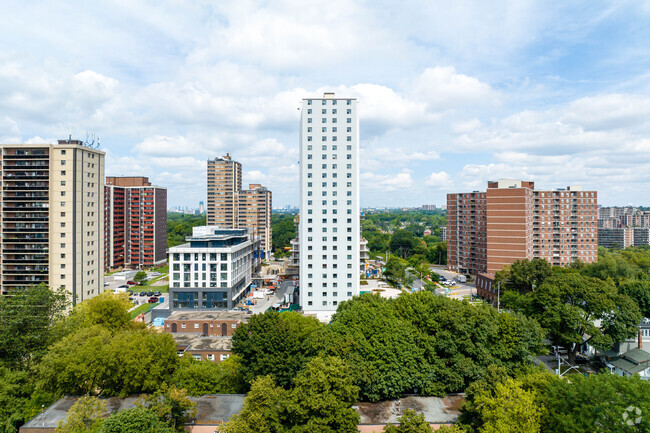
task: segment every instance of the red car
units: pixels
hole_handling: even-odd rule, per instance
[[[154,297],[149,298],[148,303],[155,303],[159,302],[159,298],[154,296]]]
[[[137,285],[138,283],[134,281],[127,281],[127,283],[126,284],[130,286]]]

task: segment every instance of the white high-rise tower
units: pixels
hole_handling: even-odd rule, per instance
[[[300,305],[305,313],[330,313],[336,310],[340,302],[359,294],[360,244],[359,171],[358,160],[359,138],[357,108],[357,99],[335,98],[334,93],[325,93],[322,99],[302,99],[300,135],[300,225],[299,229],[300,253]]]

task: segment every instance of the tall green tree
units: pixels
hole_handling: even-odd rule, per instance
[[[30,367],[40,359],[46,352],[47,348],[52,342],[52,326],[63,317],[65,310],[68,305],[67,294],[63,289],[52,290],[44,284],[40,284],[23,289],[12,291],[6,296],[0,297],[0,362],[10,367],[26,369]]]
[[[229,421],[221,426],[220,431],[227,433],[283,433],[288,431],[285,425],[286,421],[286,407],[289,391],[275,385],[272,376],[261,376],[252,381],[251,388],[246,397],[241,411],[233,416]]]
[[[59,421],[55,431],[57,433],[94,433],[98,432],[103,421],[103,416],[107,409],[106,403],[96,397],[86,396],[78,399],[70,408],[64,421]]]
[[[287,390],[274,385],[273,379],[269,376],[258,377],[254,380],[241,411],[222,427],[226,433],[278,432],[307,433],[315,432],[330,433],[356,433],[359,416],[352,406],[357,401],[358,389],[353,383],[346,364],[338,358],[334,357],[321,358],[316,356],[307,364],[305,370],[298,375],[293,390]]]
[[[181,358],[180,364],[176,370],[173,377],[173,383],[180,388],[186,389],[189,395],[194,396],[199,396],[209,394],[223,394],[244,393],[247,387],[242,374],[240,359],[238,356],[232,356],[225,360],[219,363],[200,361],[195,360],[189,356],[185,356]]]
[[[545,259],[535,259],[518,260],[513,263],[502,270],[497,272],[495,276],[495,283],[501,283],[502,290],[511,290],[523,294],[533,291],[537,287],[542,284],[545,280],[553,275],[552,267]]]
[[[393,233],[390,243],[390,248],[393,253],[398,255],[402,258],[408,257],[412,254],[416,247],[419,243],[417,239],[412,232],[404,230],[398,230]]]
[[[34,390],[34,386],[32,376],[29,371],[15,370],[0,366],[0,433],[17,433],[19,428],[25,421],[35,414],[29,413],[30,400]]]
[[[242,372],[245,382],[250,383],[258,376],[272,375],[277,385],[289,388],[298,372],[302,370],[311,357],[315,356],[316,352],[311,343],[310,337],[323,326],[316,318],[304,316],[293,312],[280,313],[269,311],[251,317],[249,322],[238,327],[233,336],[233,353],[240,356]]]
[[[429,422],[426,421],[424,415],[418,413],[412,409],[407,409],[402,416],[398,418],[399,422],[399,426],[389,424],[384,427],[384,433],[431,433],[432,429]]]
[[[528,307],[530,315],[536,319],[547,330],[549,338],[553,344],[565,347],[569,353],[569,361],[574,364],[576,355],[581,345],[587,343],[601,350],[608,350],[614,342],[622,341],[636,334],[641,315],[637,306],[628,296],[619,294],[613,284],[592,277],[588,277],[575,273],[568,273],[549,278],[537,289],[528,295],[529,301]]]
[[[142,397],[136,404],[158,415],[159,419],[179,432],[184,431],[184,425],[196,416],[196,403],[190,400],[185,389],[180,389],[174,386],[169,387],[164,383],[160,389],[150,395]]]
[[[542,408],[536,400],[535,393],[522,389],[521,384],[512,379],[507,379],[502,383],[497,383],[492,393],[480,392],[475,396],[474,402],[478,410],[482,424],[479,429],[479,433],[540,433],[541,424]]]
[[[156,413],[143,407],[137,407],[123,410],[114,413],[102,423],[99,433],[173,433],[177,431],[162,421]]]
[[[88,300],[76,305],[70,313],[65,319],[58,322],[54,329],[54,334],[58,340],[69,334],[81,329],[91,327],[97,325],[112,332],[122,330],[128,328],[136,328],[141,326],[132,321],[130,317],[129,311],[132,306],[126,293],[120,293],[104,292]]]
[[[359,389],[353,382],[348,365],[338,357],[315,357],[307,364],[305,370],[295,379],[295,386],[289,396],[287,407],[288,418],[292,424],[291,432],[298,433],[324,432],[339,433],[358,433],[357,425],[359,421],[359,415],[351,406],[357,402]]]
[[[386,264],[386,269],[384,273],[385,276],[397,281],[403,281],[406,275],[406,264],[403,260],[398,257],[392,256],[394,257],[389,258]]]
[[[546,386],[537,390],[545,410],[542,422],[544,433],[570,433],[602,431],[615,433],[622,432],[650,432],[650,419],[647,415],[650,411],[650,382],[641,379],[638,375],[626,377],[606,373],[586,377],[582,375],[571,375],[569,380],[556,380],[547,382]]]
[[[650,317],[650,281],[646,280],[634,280],[623,283],[619,286],[619,292],[630,297],[634,301],[635,301],[640,310],[643,317]]]
[[[100,326],[96,325],[78,331],[67,336],[53,345],[36,368],[41,387],[58,395],[79,395],[126,396],[138,393],[148,393],[155,392],[163,382],[169,382],[179,361],[176,351],[176,345],[171,335],[147,329],[126,330],[114,333]]]

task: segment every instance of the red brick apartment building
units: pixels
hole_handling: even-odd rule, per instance
[[[106,177],[104,214],[105,226],[105,269],[112,269],[123,267],[140,268],[162,263],[166,260],[166,226],[167,192],[166,188],[151,185],[147,177]]]
[[[582,191],[579,186],[570,186],[565,189],[539,191],[534,189],[534,181],[502,180],[489,182],[486,192],[457,193],[447,194],[447,215],[448,269],[456,272],[475,275],[482,273],[494,273],[517,260],[539,258],[544,259],[554,266],[564,266],[576,260],[589,263],[597,260],[597,191]]]

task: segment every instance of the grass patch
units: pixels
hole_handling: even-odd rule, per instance
[[[152,269],[153,272],[159,272],[164,274],[169,273],[169,266],[167,263],[166,265]]]
[[[142,287],[152,286],[153,285],[151,284],[160,280],[168,280],[168,275],[162,275],[162,276],[151,278],[153,279],[147,280],[146,280],[145,284],[139,286]]]
[[[148,312],[149,311],[159,303],[153,303],[151,304],[143,304],[137,307],[129,312],[131,320],[135,319],[139,314]]]

